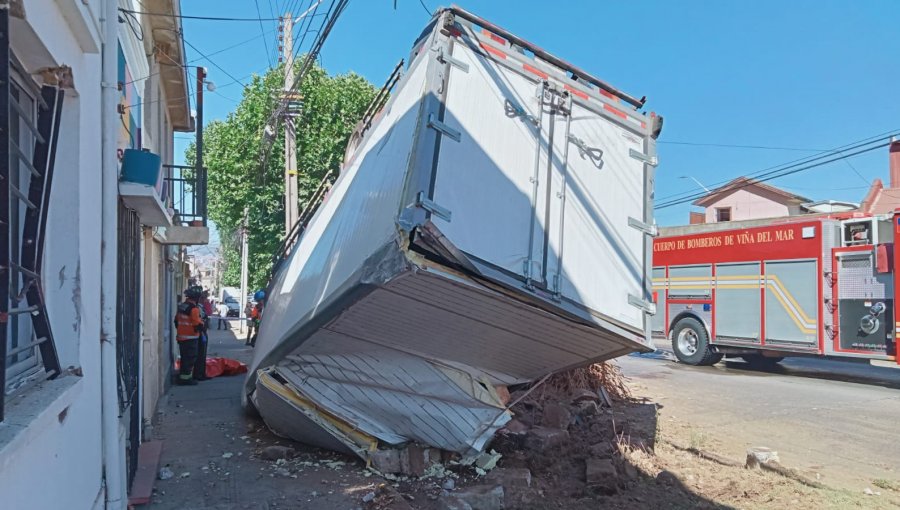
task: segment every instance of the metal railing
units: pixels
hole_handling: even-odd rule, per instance
[[[190,225],[194,222],[201,222],[202,226],[207,226],[207,169],[183,165],[163,165],[166,175],[165,179],[166,185],[163,198],[167,208],[174,209],[177,223]]]

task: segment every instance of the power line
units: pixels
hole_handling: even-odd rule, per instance
[[[232,83],[239,83],[243,85],[240,79],[236,78],[230,73],[219,65],[186,39],[187,38],[182,37],[185,43],[193,49],[198,53],[206,60],[215,67],[221,71],[233,81]]]
[[[805,148],[785,147],[773,146],[751,145],[728,144],[712,143],[686,142],[684,141],[658,141],[657,143],[662,144],[709,147],[729,148],[748,149],[774,150],[812,152],[825,152],[827,149],[815,149]]]
[[[426,12],[430,17],[432,14],[432,10],[427,7],[424,1],[425,0],[419,0],[420,5],[424,8]]]
[[[782,169],[777,172],[769,172],[765,178],[754,178],[743,184],[730,188],[729,191],[736,190],[789,175],[816,168],[832,163],[888,146],[893,142],[888,141],[874,146],[863,148],[857,151],[830,159],[810,164],[797,166],[788,170]],[[682,198],[668,201],[655,206],[656,209],[662,209],[690,202],[707,195],[707,193],[700,193],[692,196]]]
[[[260,32],[263,39],[266,55],[270,68],[273,64],[272,59],[265,36],[265,32],[262,21],[259,6],[258,0],[254,0],[254,1],[258,16],[260,16],[259,22]]]
[[[745,175],[745,177],[760,177],[771,171],[776,172],[790,167],[804,164],[838,154],[843,150],[850,150],[893,136],[895,130],[891,130],[840,146],[823,152],[782,163],[754,172]],[[692,195],[696,191],[688,191],[686,192],[680,192],[658,198],[662,201]],[[728,183],[732,179],[728,179],[708,185],[711,187],[717,187]]]
[[[174,18],[199,20],[210,21],[248,22],[272,21],[276,21],[280,18],[243,18],[221,17],[198,16],[186,15],[181,15],[169,13],[163,13],[131,10],[122,8],[118,8],[120,12],[131,14],[136,14],[146,16],[154,16]]]

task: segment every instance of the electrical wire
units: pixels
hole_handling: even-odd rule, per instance
[[[852,150],[858,147],[884,139],[896,134],[897,129],[864,138],[823,152],[782,163],[754,172],[743,175],[746,177],[751,178],[763,176],[768,172],[776,172],[792,166],[797,166],[838,154],[843,150]],[[657,200],[664,201],[694,194],[695,191],[684,191],[661,197]],[[714,188],[731,182],[732,178],[718,182],[712,183],[708,187]]]
[[[187,15],[181,15],[169,13],[163,13],[131,10],[129,9],[119,8],[120,12],[136,15],[165,17],[174,18],[211,21],[244,22],[276,21],[280,18],[244,18],[222,17],[197,16]]]
[[[129,27],[132,31],[138,41],[143,41],[144,37],[143,28],[133,13],[123,12],[123,16],[119,16],[119,23],[127,23]]]
[[[658,141],[657,143],[662,144],[677,145],[711,147],[726,148],[749,149],[775,150],[790,151],[813,152],[825,152],[825,149],[812,149],[806,148],[784,147],[772,146],[750,145],[729,144],[711,143],[687,142],[681,141]]]
[[[425,0],[419,0],[420,5],[424,8],[426,12],[430,17],[432,14],[432,10],[427,7],[424,1]]]
[[[769,172],[764,178],[753,178],[740,185],[729,188],[729,191],[741,189],[778,178],[783,177],[819,167],[888,146],[893,142],[888,141],[874,146],[863,148],[857,151],[830,159],[810,164],[797,166],[797,165],[787,170],[781,169],[777,173]],[[704,192],[695,194],[690,196],[673,200],[656,205],[654,209],[662,209],[690,202],[709,194]]]
[[[263,38],[266,56],[270,67],[272,67],[273,63],[272,59],[265,36],[265,30],[263,24],[259,7],[259,0],[254,0],[254,2],[258,16],[260,17],[259,21],[260,33]]]
[[[206,55],[194,45],[187,40],[186,38],[182,37],[185,43],[198,53],[207,61],[212,65],[224,73],[228,77],[233,80],[233,81],[226,85],[230,85],[232,83],[239,83],[242,85],[244,85],[240,79],[236,78],[230,73],[217,63]]]

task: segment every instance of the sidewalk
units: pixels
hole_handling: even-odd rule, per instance
[[[174,386],[161,403],[153,438],[164,442],[160,467],[169,467],[175,475],[169,480],[157,480],[153,498],[148,508],[173,510],[327,508],[352,509],[362,506],[361,497],[374,488],[374,479],[363,476],[363,464],[356,459],[309,447],[275,436],[258,418],[247,415],[241,407],[241,389],[247,374],[204,381],[196,386]],[[209,355],[233,358],[249,364],[253,349],[244,346],[243,336],[235,331],[210,331]],[[284,444],[298,453],[289,461],[263,460],[260,456],[265,447]]]

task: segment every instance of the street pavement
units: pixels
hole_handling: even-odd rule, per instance
[[[373,481],[364,475],[362,464],[352,459],[312,448],[275,436],[260,420],[242,409],[240,395],[246,374],[215,378],[195,386],[176,386],[171,388],[160,407],[153,439],[163,441],[161,467],[168,467],[174,476],[166,480],[157,480],[154,496],[149,508],[181,510],[224,510],[228,509],[265,510],[304,508],[357,508],[363,494],[376,488]],[[252,357],[252,349],[244,345],[244,337],[236,330],[210,332],[209,357],[222,356],[248,363]],[[289,446],[297,452],[293,462],[306,462],[304,468],[287,473],[284,465],[260,458],[260,450],[275,445]],[[328,467],[334,459],[347,464],[339,470]]]
[[[811,358],[789,358],[773,369],[757,370],[738,360],[725,360],[711,367],[694,367],[678,363],[661,340],[657,340],[661,350],[654,354],[626,356],[618,361],[625,375],[630,378],[637,396],[646,396],[660,404],[660,424],[681,431],[684,441],[742,460],[749,446],[766,446],[778,451],[783,464],[830,485],[855,490],[876,489],[873,480],[900,481],[900,441],[896,440],[900,417],[900,370],[853,363]]]

